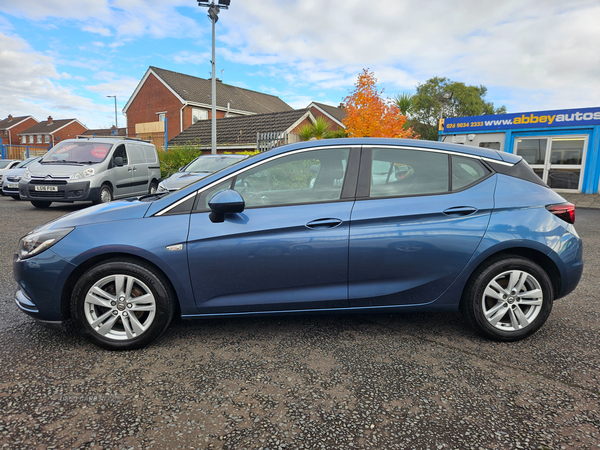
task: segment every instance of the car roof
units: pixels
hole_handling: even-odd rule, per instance
[[[513,163],[519,162],[522,158],[512,154],[499,151],[467,145],[425,140],[384,138],[362,138],[343,138],[307,141],[282,146],[263,153],[282,153],[299,149],[316,147],[341,146],[398,146],[428,149],[459,153]]]

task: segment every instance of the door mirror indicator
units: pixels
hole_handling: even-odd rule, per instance
[[[224,222],[226,214],[240,213],[244,211],[245,203],[240,193],[234,190],[228,189],[219,192],[214,195],[209,202],[208,205],[212,211],[209,217],[213,223],[217,223]]]

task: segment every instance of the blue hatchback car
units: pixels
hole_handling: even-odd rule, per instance
[[[570,293],[578,284],[582,271],[582,243],[574,228],[574,206],[546,186],[519,156],[480,148],[425,141],[362,138],[313,141],[280,147],[247,159],[170,194],[155,194],[93,206],[67,215],[38,228],[21,239],[14,261],[14,273],[18,286],[15,297],[18,308],[42,322],[55,325],[70,320],[97,345],[111,350],[132,349],[147,345],[165,331],[175,314],[188,318],[312,312],[342,312],[461,311],[466,321],[478,332],[491,339],[512,341],[528,337],[542,326],[551,312],[553,301]]]

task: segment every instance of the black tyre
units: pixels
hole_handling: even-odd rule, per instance
[[[509,255],[489,262],[477,270],[472,276],[464,292],[460,307],[462,315],[466,322],[479,333],[491,339],[502,341],[514,341],[522,339],[535,333],[546,321],[552,309],[554,295],[551,282],[546,272],[536,263],[521,257]]]
[[[108,185],[103,185],[100,189],[97,203],[107,203],[113,200],[113,196],[111,187]]]
[[[75,285],[71,299],[71,315],[78,329],[83,332],[92,343],[108,350],[129,350],[143,347],[157,338],[165,331],[172,319],[174,312],[174,297],[165,278],[153,269],[134,261],[112,259],[99,264],[88,270]]]
[[[154,194],[156,193],[158,188],[158,184],[157,182],[153,180],[150,184],[148,193],[150,194]]]
[[[31,203],[34,207],[39,208],[48,208],[51,204],[53,202],[47,201],[33,201],[32,199]]]

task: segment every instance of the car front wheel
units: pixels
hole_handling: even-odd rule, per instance
[[[493,260],[478,269],[472,276],[461,301],[461,312],[465,320],[479,333],[491,339],[502,341],[514,341],[522,339],[536,332],[546,321],[551,311],[553,302],[553,289],[549,277],[539,265],[527,259],[516,256],[509,256]]]
[[[174,310],[173,296],[164,277],[148,267],[135,261],[110,260],[90,268],[76,283],[71,300],[71,310],[75,325],[95,344],[108,350],[129,350],[143,347],[158,337],[165,331],[172,319]]]

